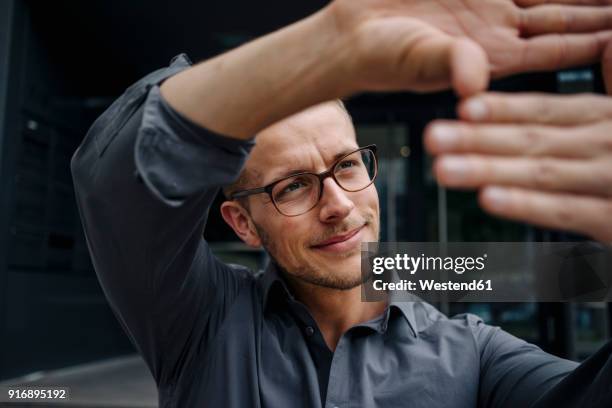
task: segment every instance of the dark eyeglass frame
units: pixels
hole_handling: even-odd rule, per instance
[[[305,214],[315,208],[322,196],[323,192],[323,182],[326,178],[331,177],[339,187],[348,192],[356,192],[364,190],[373,184],[378,174],[378,167],[377,146],[374,144],[362,147],[344,155],[338,159],[325,171],[321,173],[304,172],[290,175],[277,180],[262,187],[237,191],[230,195],[230,199],[234,200],[256,194],[267,193],[276,210],[282,215],[289,217],[293,217]],[[272,193],[275,186],[279,183],[288,179],[305,175],[316,176],[319,180],[319,196],[313,206],[300,214],[290,215],[284,214],[278,207],[273,197]],[[369,183],[365,186],[357,190],[346,190],[337,180],[334,173],[336,166],[346,158],[354,154],[364,150],[369,150],[373,153],[375,162],[374,175]]]

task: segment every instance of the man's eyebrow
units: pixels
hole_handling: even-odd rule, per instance
[[[355,151],[356,150],[360,148],[356,147],[354,148],[348,148],[337,154],[333,157],[333,161],[336,161],[342,157],[346,155]]]
[[[293,169],[282,172],[276,175],[272,178],[272,182],[287,177],[302,173],[313,173],[312,169]],[[353,148],[348,148],[340,152],[333,156],[332,162],[334,162],[346,155],[360,148],[357,147]]]

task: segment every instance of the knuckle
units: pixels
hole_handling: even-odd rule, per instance
[[[542,154],[544,150],[541,128],[533,125],[527,125],[524,129],[523,135],[526,148],[525,151],[528,156],[537,156]]]
[[[594,238],[603,242],[612,242],[612,200],[608,200],[603,204],[601,217],[597,217],[593,225],[593,231],[591,234]]]
[[[488,113],[490,119],[494,121],[499,120],[505,121],[510,114],[511,111],[509,110],[511,102],[509,97],[504,96],[496,94],[490,94],[482,97],[481,99]]]
[[[562,32],[564,33],[573,31],[575,25],[575,21],[574,16],[572,13],[566,12],[561,11],[559,16],[561,33]]]
[[[579,218],[578,212],[574,205],[570,204],[556,206],[553,212],[553,216],[555,225],[560,226],[567,226],[571,228],[575,228],[579,223]]]
[[[502,7],[504,10],[505,21],[507,22],[509,26],[518,28],[519,33],[523,33],[524,23],[524,18],[523,16],[524,10],[518,6],[520,6],[520,0],[515,0],[515,2],[504,3]]]
[[[595,133],[599,139],[597,144],[599,145],[600,151],[608,155],[612,152],[612,121],[599,126],[595,129],[593,129],[593,133]]]
[[[533,183],[536,188],[549,190],[554,188],[558,185],[559,179],[559,174],[558,169],[554,161],[547,158],[542,158],[536,163],[535,168],[533,174]]]
[[[553,66],[558,67],[562,67],[567,58],[568,47],[567,40],[563,35],[559,34],[550,34],[555,36],[551,38],[553,38],[554,43],[551,44],[553,51],[554,58],[552,58],[553,63],[554,62]]]
[[[531,20],[530,13],[525,9],[519,9],[515,14],[515,25],[520,33],[523,35],[529,35],[529,28],[531,25]]]
[[[597,166],[594,172],[595,179],[597,182],[597,187],[598,193],[606,195],[612,195],[612,165],[609,164],[607,160],[605,161],[600,161]]]
[[[499,168],[490,160],[485,160],[478,158],[472,157],[470,160],[472,169],[477,169],[477,172],[472,172],[472,176],[476,182],[480,183],[484,183],[488,181],[497,180],[500,178],[500,173]]]
[[[606,220],[608,221],[607,225],[608,231],[608,236],[612,235],[612,200],[607,200],[604,206],[604,215]]]
[[[461,151],[470,151],[479,152],[482,142],[487,135],[487,132],[482,127],[478,126],[465,125],[461,125],[458,130],[460,135],[459,142],[459,147]]]
[[[542,100],[537,104],[535,109],[540,122],[547,124],[556,123],[557,111],[553,105],[555,104],[549,100]]]
[[[568,58],[568,55],[570,55],[569,51],[569,47],[568,40],[566,37],[561,37],[559,40],[559,56],[558,65],[559,67],[564,66]]]

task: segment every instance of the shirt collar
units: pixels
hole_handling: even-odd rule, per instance
[[[287,287],[282,277],[278,266],[271,260],[265,268],[261,277],[262,299],[262,305],[264,310],[269,302],[270,298],[276,290],[281,290],[282,294],[292,299],[294,299]]]
[[[392,295],[389,307],[391,310],[395,309],[399,310],[407,321],[412,331],[415,338],[418,337],[418,328],[414,308],[415,302],[410,302],[393,299]]]
[[[272,297],[280,295],[292,300],[294,299],[282,277],[278,266],[274,261],[270,261],[264,270],[261,278],[262,298],[262,306],[264,311]],[[400,296],[396,296],[393,291],[389,296],[389,309],[386,313],[384,326],[386,331],[387,322],[393,309],[399,310],[406,320],[412,330],[414,337],[418,337],[418,328],[414,308],[415,302],[407,301]]]

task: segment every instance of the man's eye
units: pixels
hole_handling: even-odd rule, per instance
[[[356,161],[352,160],[348,160],[340,163],[339,166],[341,169],[345,169],[354,167],[358,165],[358,164]]]
[[[294,193],[303,189],[308,186],[302,181],[294,181],[289,184],[282,189],[277,197],[280,198],[280,197],[284,197],[290,193]]]
[[[304,187],[304,183],[300,182],[294,182],[290,184],[283,189],[283,193],[284,193],[292,192],[299,189],[300,188]]]

